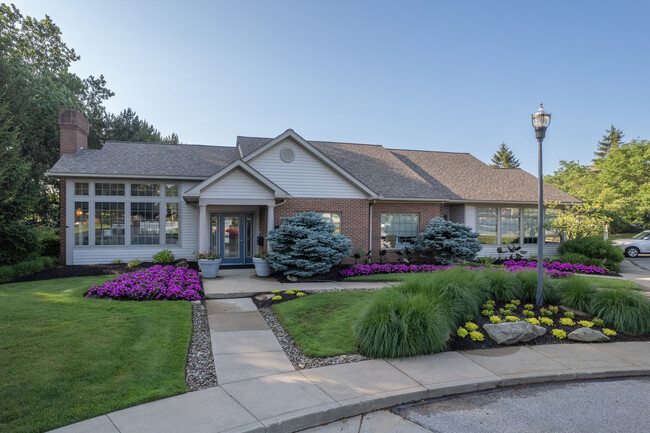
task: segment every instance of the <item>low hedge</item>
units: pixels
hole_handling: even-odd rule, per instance
[[[564,242],[558,247],[558,252],[561,256],[565,256],[570,253],[580,254],[597,263],[597,261],[602,261],[603,265],[608,269],[615,272],[620,272],[620,264],[624,259],[623,251],[618,247],[599,237],[585,237]]]

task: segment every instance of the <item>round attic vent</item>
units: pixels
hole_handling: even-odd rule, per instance
[[[280,158],[283,162],[288,163],[292,162],[294,159],[295,155],[293,149],[289,148],[282,148],[280,152]]]

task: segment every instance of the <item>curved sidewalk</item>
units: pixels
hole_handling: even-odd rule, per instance
[[[587,344],[565,344],[509,347],[463,352],[448,352],[435,355],[391,360],[374,360],[296,371],[250,299],[236,299],[207,301],[218,387],[168,398],[118,411],[55,430],[59,433],[95,432],[102,433],[193,432],[290,432],[361,414],[378,409],[419,400],[516,385],[556,381],[650,375],[650,342]]]

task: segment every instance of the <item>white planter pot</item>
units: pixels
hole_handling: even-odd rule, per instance
[[[203,278],[216,278],[218,275],[218,271],[221,263],[221,259],[210,260],[204,259],[199,259],[198,261],[201,272]]]
[[[253,258],[253,262],[255,267],[256,273],[257,276],[264,277],[270,276],[271,270],[270,271],[270,266],[267,260],[265,259],[257,258]]]

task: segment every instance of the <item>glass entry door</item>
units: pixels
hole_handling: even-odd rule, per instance
[[[211,227],[211,238],[210,243],[211,251],[221,255],[223,264],[237,264],[252,263],[253,241],[253,215],[245,213],[217,213],[211,215],[210,219]]]

